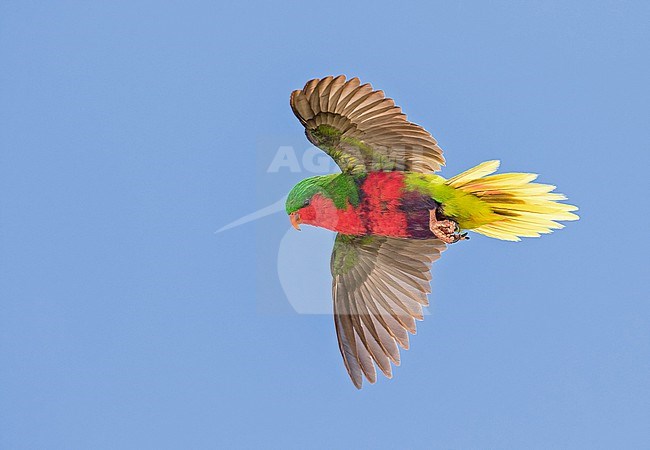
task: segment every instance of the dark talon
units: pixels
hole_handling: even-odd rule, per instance
[[[465,240],[469,240],[468,234],[466,231],[465,233],[459,234],[458,233],[454,235],[454,243],[460,241]]]

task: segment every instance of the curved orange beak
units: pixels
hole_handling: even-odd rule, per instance
[[[300,231],[300,227],[299,226],[301,222],[299,214],[296,212],[292,212],[294,213],[289,214],[289,217],[292,225],[296,230]]]

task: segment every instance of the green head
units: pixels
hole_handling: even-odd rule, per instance
[[[313,197],[318,194],[332,201],[332,202],[337,209],[345,209],[350,205],[356,207],[359,203],[359,194],[358,187],[355,180],[351,175],[343,174],[333,174],[327,175],[311,177],[301,181],[291,190],[287,198],[285,207],[293,226],[299,230],[299,225],[303,219],[313,220],[314,208],[309,206]],[[312,223],[308,221],[304,223]]]
[[[336,175],[327,175],[325,176],[317,176],[308,178],[301,181],[295,185],[288,195],[285,206],[287,214],[291,214],[308,205],[312,197],[318,193],[328,197],[329,186]]]
[[[308,205],[314,195],[319,194],[332,200],[337,209],[344,209],[350,204],[357,207],[359,200],[358,186],[353,176],[339,173],[327,175],[311,177],[303,180],[296,184],[287,197],[286,206],[287,213],[291,214]]]

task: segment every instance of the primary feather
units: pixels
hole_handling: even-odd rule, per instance
[[[361,85],[358,77],[346,81],[345,76],[329,77],[309,81],[302,90],[296,90],[291,94],[290,104],[294,113],[303,125],[308,139],[332,157],[344,173],[363,173],[375,170],[404,170],[420,172],[437,171],[444,163],[442,151],[430,133],[420,126],[408,121],[400,107],[396,106],[393,100],[385,97],[383,91],[373,90],[370,84]]]

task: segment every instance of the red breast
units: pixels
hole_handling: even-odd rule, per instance
[[[368,175],[361,185],[361,203],[355,208],[349,203],[345,209],[337,209],[332,200],[319,194],[315,195],[308,206],[298,210],[301,222],[325,228],[345,234],[356,235],[372,234],[396,237],[408,237],[406,214],[400,209],[403,192],[404,176],[399,172],[373,172]]]

